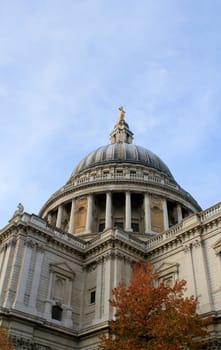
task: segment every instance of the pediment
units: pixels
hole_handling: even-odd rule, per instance
[[[65,262],[60,263],[50,264],[50,271],[56,273],[58,273],[62,275],[73,279],[75,275],[75,273],[71,267]]]
[[[170,274],[177,273],[178,271],[179,265],[180,264],[176,263],[165,262],[161,264],[158,268],[159,272],[160,270],[160,274],[166,275],[164,274]]]

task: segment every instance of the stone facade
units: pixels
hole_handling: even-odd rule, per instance
[[[210,327],[210,335],[205,349],[221,349],[221,278],[221,202],[202,212],[196,201],[177,184],[166,165],[156,156],[149,151],[139,147],[130,147],[133,135],[122,116],[111,134],[111,145],[100,148],[84,159],[75,170],[66,184],[51,197],[42,208],[39,215],[27,214],[20,206],[8,224],[0,232],[0,323],[9,329],[12,338],[17,350],[97,350],[99,345],[99,336],[108,330],[108,322],[113,316],[113,311],[108,301],[111,297],[111,290],[120,282],[129,283],[131,276],[133,263],[141,259],[151,261],[161,272],[161,278],[166,279],[167,283],[173,283],[178,279],[187,279],[187,294],[197,296],[199,300],[198,312],[203,316],[212,315],[213,321]]]

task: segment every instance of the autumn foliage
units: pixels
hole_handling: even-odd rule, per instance
[[[13,350],[15,349],[10,340],[8,336],[7,330],[5,328],[1,327],[0,328],[0,350]]]
[[[105,350],[145,350],[166,350],[189,349],[195,349],[199,344],[199,340],[206,336],[206,323],[209,321],[203,321],[196,312],[197,299],[193,297],[184,297],[186,281],[182,280],[177,282],[172,286],[167,286],[164,281],[159,282],[159,272],[155,271],[150,263],[139,263],[134,266],[134,270],[133,279],[128,287],[122,284],[113,290],[113,298],[110,302],[116,310],[115,320],[111,321],[110,326],[110,335],[101,337],[101,344],[100,349]]]

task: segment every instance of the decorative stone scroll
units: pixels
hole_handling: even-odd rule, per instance
[[[190,252],[190,244],[186,245],[184,245],[183,248],[184,253],[186,254]]]

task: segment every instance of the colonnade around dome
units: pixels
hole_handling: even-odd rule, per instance
[[[105,230],[116,227],[124,230],[127,232],[133,232],[137,234],[155,234],[160,233],[179,222],[191,213],[190,209],[183,206],[178,202],[173,201],[148,193],[140,193],[128,191],[122,192],[108,192],[104,193],[91,193],[85,196],[77,197],[66,203],[59,204],[55,209],[50,211],[47,216],[48,223],[54,226],[72,234],[91,234],[103,232]]]

